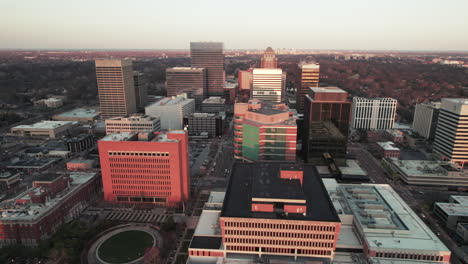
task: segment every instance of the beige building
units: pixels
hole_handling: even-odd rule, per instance
[[[99,117],[100,113],[96,109],[88,108],[75,108],[73,110],[58,114],[53,116],[52,119],[58,121],[74,121],[82,123],[92,123]]]
[[[36,137],[57,138],[66,135],[73,129],[77,127],[78,123],[69,121],[42,121],[31,125],[22,125],[11,128],[11,132],[13,135],[25,137]]]
[[[128,117],[118,117],[105,120],[106,130],[107,135],[115,133],[132,132],[145,132],[160,131],[161,126],[159,117],[151,117],[147,115],[133,115]]]
[[[297,99],[296,97],[297,105],[297,111],[302,112],[304,108],[305,95],[309,94],[310,89],[308,88],[315,87],[319,87],[320,64],[316,63],[310,64],[303,64],[299,65],[301,69],[301,86],[297,92]]]
[[[129,115],[136,112],[136,103],[132,63],[130,60],[122,59],[124,60],[116,59],[99,59],[95,61],[96,65],[96,71],[98,92],[102,117],[107,118]]]

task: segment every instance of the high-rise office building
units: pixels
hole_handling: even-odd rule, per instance
[[[186,93],[189,98],[195,99],[196,108],[199,109],[203,99],[207,97],[207,70],[203,68],[179,67],[174,67],[166,69],[166,90],[169,97],[178,95],[182,93]]]
[[[305,100],[305,96],[310,93],[310,88],[319,86],[320,64],[316,63],[309,64],[303,63],[300,64],[301,72],[301,84],[300,88],[296,92],[296,100],[298,109],[298,112],[302,113],[304,109]]]
[[[183,118],[188,117],[195,112],[195,100],[193,99],[187,98],[187,94],[184,93],[177,96],[167,97],[156,102],[150,105],[145,108],[145,113],[152,117],[159,117],[161,124],[161,129],[165,130],[176,129],[183,129]]]
[[[174,130],[167,133],[129,133],[111,134],[98,141],[98,145],[104,194],[104,199],[109,202],[130,203],[142,203],[157,204],[165,206],[174,206],[189,199],[189,185],[190,187],[188,156],[188,134],[182,130]]]
[[[270,47],[268,47],[265,51],[261,59],[261,68],[278,68],[278,60],[276,57],[274,50]]]
[[[378,130],[393,129],[394,125],[397,105],[397,100],[390,98],[375,98],[371,99],[359,97],[353,97],[352,114],[352,119],[351,123],[353,128],[357,129],[374,130]]]
[[[143,111],[148,101],[148,95],[147,88],[148,84],[147,82],[146,75],[140,72],[136,71],[134,71],[134,76],[133,74],[134,82],[135,96],[136,102],[136,106],[139,111]]]
[[[281,69],[267,69],[257,68],[253,70],[253,82],[252,87],[251,98],[260,100],[276,102],[281,102],[284,95],[283,92],[283,74]]]
[[[98,59],[95,61],[96,69],[97,83],[101,114],[103,118],[108,118],[128,115],[136,112],[136,104],[134,82],[132,64],[131,60],[109,59]]]
[[[304,110],[304,128],[302,136],[302,145],[305,162],[312,162],[322,159],[324,154],[328,154],[337,161],[342,160],[346,158],[346,149],[351,107],[351,102],[347,100],[348,93],[337,87],[322,87],[320,88],[309,88],[310,94],[305,96],[306,100]]]
[[[219,42],[190,42],[191,56],[191,66],[197,68],[205,68],[207,71],[207,96],[223,96],[224,92],[224,83],[225,79],[224,72],[224,64],[223,43]]]
[[[468,161],[468,145],[466,144],[468,137],[468,99],[461,99],[443,98],[441,104],[433,147],[434,152],[439,153],[445,159],[458,163],[463,164]]]
[[[413,121],[413,129],[420,135],[427,139],[432,140],[434,139],[437,123],[440,108],[441,104],[440,102],[425,102],[427,103],[416,104],[415,111]]]
[[[149,133],[151,132],[160,131],[161,126],[159,117],[152,117],[145,115],[133,115],[128,117],[119,117],[107,119],[105,120],[106,132],[107,135],[115,133],[121,133],[128,132],[126,133],[139,132],[145,132]]]
[[[236,103],[234,107],[234,153],[236,158],[255,161],[262,160],[270,160],[295,161],[296,157],[297,131],[296,117],[285,104],[275,104],[271,102],[263,102],[253,99],[246,103]]]

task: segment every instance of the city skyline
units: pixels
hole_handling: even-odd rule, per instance
[[[366,0],[351,2],[337,1],[317,2],[304,2],[291,5],[278,5],[263,1],[251,2],[239,2],[234,5],[221,4],[210,0],[195,3],[156,3],[144,0],[135,5],[128,1],[112,1],[112,12],[108,12],[109,3],[105,1],[94,3],[88,0],[73,4],[52,0],[37,2],[20,2],[7,0],[0,4],[3,22],[0,27],[3,33],[0,37],[0,49],[189,49],[189,42],[203,40],[224,42],[226,49],[263,49],[268,46],[286,48],[328,50],[397,50],[440,51],[466,51],[468,46],[468,22],[464,17],[464,10],[468,10],[468,2],[457,0],[443,2],[435,1],[422,1],[382,3]]]

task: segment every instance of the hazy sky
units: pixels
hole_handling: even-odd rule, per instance
[[[468,0],[281,0],[263,1],[259,0],[77,0],[0,0],[0,48],[44,48],[55,49],[59,48],[126,49],[188,49],[190,41],[210,40],[224,42],[226,49],[275,47],[280,48],[319,49],[440,50],[468,50]]]

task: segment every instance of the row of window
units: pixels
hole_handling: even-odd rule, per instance
[[[167,157],[169,156],[169,152],[137,152],[133,151],[129,152],[123,151],[116,152],[112,151],[109,151],[108,154],[110,156],[163,156]]]
[[[334,232],[335,230],[335,226],[308,225],[303,225],[280,223],[270,223],[248,222],[226,221],[225,223],[225,227],[229,227],[252,228],[256,228],[275,229],[298,230],[320,231],[329,232]]]
[[[168,175],[170,174],[170,170],[165,170],[161,169],[157,170],[143,169],[110,169],[110,172],[113,173],[120,173],[127,174],[129,178],[133,178],[138,175],[132,175],[135,174],[157,174]],[[115,177],[119,177],[119,175],[118,174],[112,174],[117,176]]]
[[[297,251],[297,255],[306,255],[311,256],[309,255],[322,256],[329,256],[333,255],[331,250],[327,250],[305,249],[299,249],[277,248],[272,248],[268,247],[264,248],[248,246],[239,246],[227,245],[226,248],[227,251],[234,251],[255,252],[263,252],[267,253],[290,254],[295,254],[296,249]]]
[[[167,174],[166,175],[154,175],[158,171],[154,170],[148,170],[153,172],[144,172],[152,175],[137,174],[137,175],[117,174],[111,174],[111,178],[114,179],[129,179],[136,180],[134,179],[153,180],[168,180],[171,178],[168,174],[169,174],[169,171],[166,171],[168,172],[163,174]]]
[[[169,181],[153,181],[135,180],[112,180],[112,183],[115,184],[128,184],[147,185],[171,185],[171,182]]]
[[[129,196],[127,195],[140,196],[144,193],[145,196],[155,196],[164,197],[171,196],[172,194],[171,192],[161,191],[143,191],[145,192],[139,191],[121,190],[113,190],[112,193],[116,195]]]
[[[152,168],[165,169],[169,169],[170,167],[170,165],[153,164],[149,164],[143,163],[145,164],[125,163],[110,163],[109,166],[111,168]]]
[[[228,235],[232,235],[262,237],[268,237],[291,238],[296,238],[311,239],[334,240],[335,236],[334,234],[325,234],[296,232],[292,232],[292,230],[288,230],[287,232],[279,232],[263,231],[241,230],[225,230],[225,234]]]
[[[376,252],[376,257],[388,258],[407,259],[421,260],[436,261],[441,261],[443,260],[443,256],[426,255],[416,254],[400,253],[380,252]]]
[[[170,165],[165,165],[168,163],[169,159],[148,158],[147,158],[109,158],[109,161],[112,162],[120,162],[127,163],[131,162],[142,163],[164,163],[165,166],[169,166]]]
[[[126,190],[130,189],[145,190],[171,190],[171,186],[151,186],[133,185],[114,185],[113,183],[112,188],[115,189],[119,189]]]
[[[235,238],[227,237],[225,239],[225,243],[244,244],[254,244],[273,245],[286,246],[303,247],[326,248],[333,248],[335,243],[331,242],[308,241],[300,240],[279,240],[270,238],[268,239],[246,238]]]

